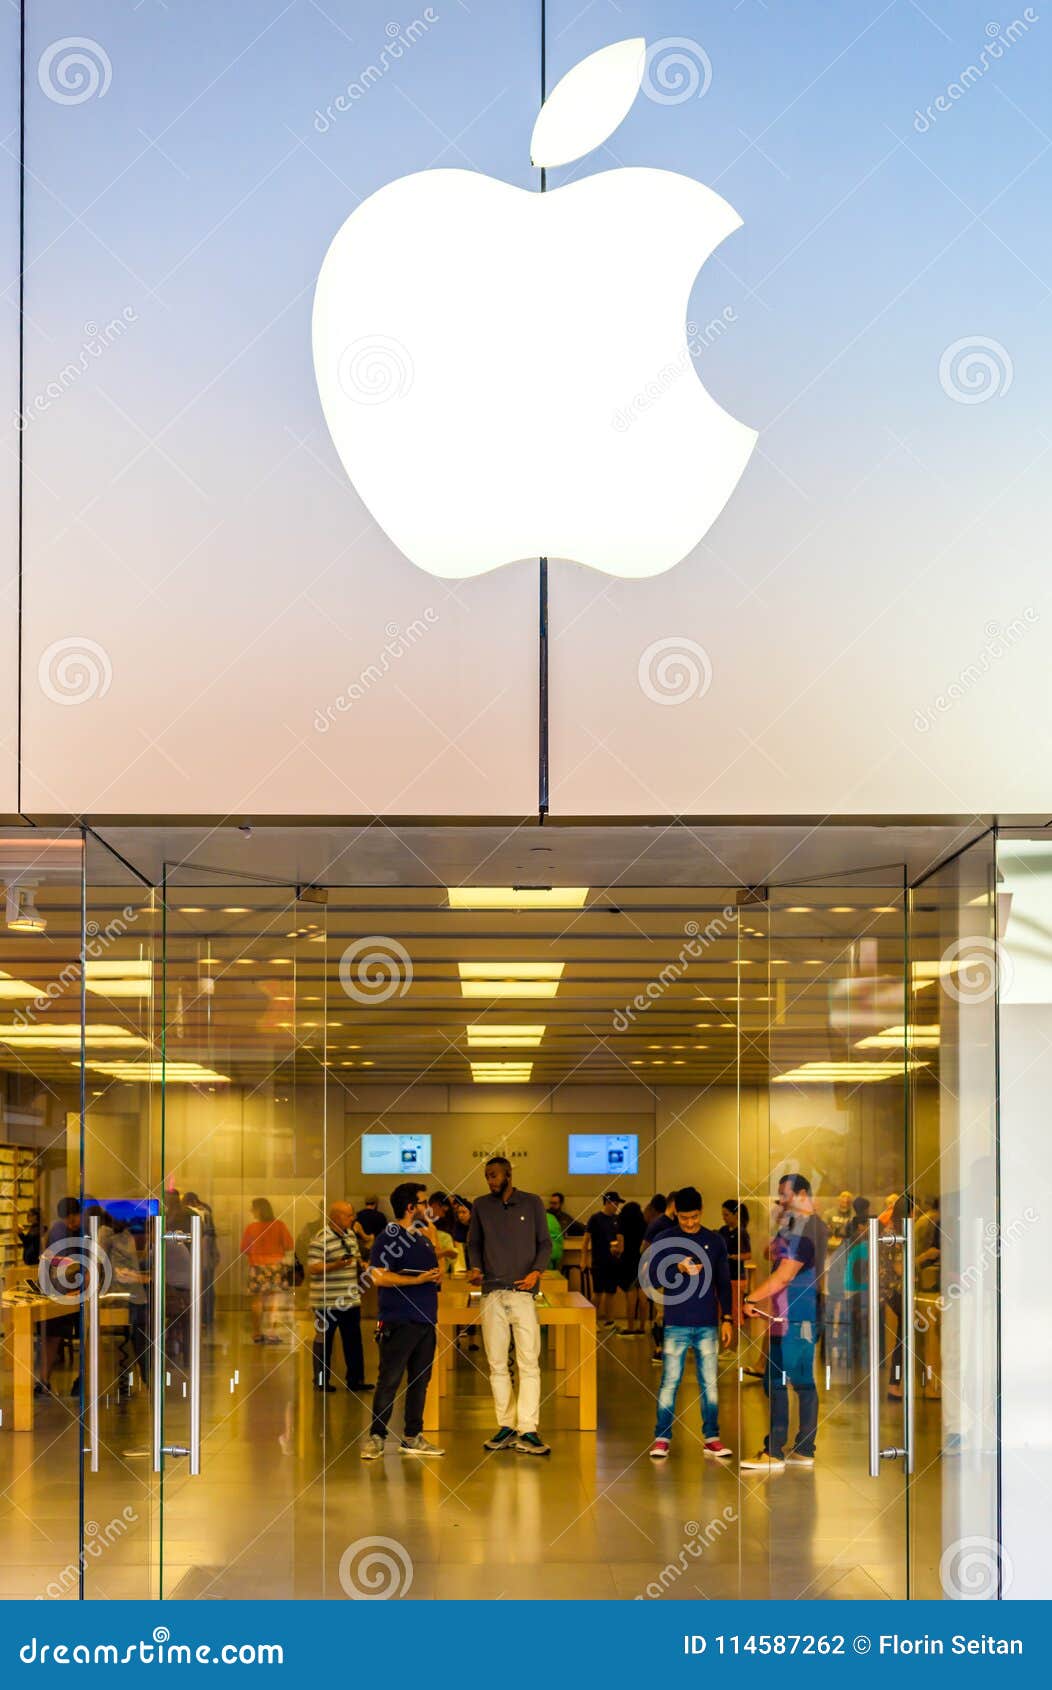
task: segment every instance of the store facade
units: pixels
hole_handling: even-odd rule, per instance
[[[434,7],[394,22],[379,6],[128,8],[27,4],[0,24],[7,146],[0,189],[13,314],[0,358],[11,426],[0,478],[5,581],[0,616],[0,858],[7,902],[4,1150],[13,1219],[22,1219],[29,1150],[47,1162],[39,1205],[93,1196],[164,1209],[167,1192],[211,1185],[233,1247],[257,1175],[317,1210],[348,1184],[363,1115],[450,1114],[457,1157],[471,1153],[470,1065],[447,1001],[459,960],[442,931],[492,957],[513,935],[561,960],[584,1000],[567,1060],[536,1068],[544,1098],[494,1103],[485,1144],[608,1108],[636,1122],[655,1189],[685,1178],[686,1152],[661,1160],[686,1118],[712,1177],[759,1203],[790,1162],[876,1198],[905,1193],[942,1211],[942,1277],[915,1275],[922,1307],[904,1399],[872,1399],[873,1344],[827,1363],[836,1464],[865,1552],[815,1539],[807,1577],[839,1595],[1031,1595],[1024,1497],[1048,1458],[1040,1367],[1026,1324],[1046,1186],[1040,1160],[1045,790],[1048,576],[1036,539],[1048,486],[1036,429],[1042,353],[1032,313],[1045,162],[1029,130],[981,89],[918,128],[961,56],[919,13],[905,45],[882,17],[821,49],[795,19],[700,19],[694,5]],[[47,1334],[32,1333],[9,1363],[3,1424],[12,1510],[53,1434],[59,1502],[22,1594],[205,1594],[249,1556],[245,1591],[336,1596],[353,1519],[374,1535],[411,1508],[321,1486],[349,1439],[309,1420],[297,1380],[241,1400],[240,1278],[220,1345],[153,1346],[131,1408],[102,1386],[109,1343],[89,1301],[58,1367],[100,1354],[54,1425],[32,1400]],[[390,430],[400,504],[426,536],[448,520],[441,489],[459,483],[466,546],[497,561],[466,578],[409,559],[354,482],[324,413],[311,313],[325,253],[359,204],[416,173],[471,172],[530,193],[637,166],[703,181],[740,217],[684,294],[649,381],[626,363],[622,400],[597,417],[587,356],[566,337],[551,394],[551,437],[515,414],[527,348],[561,334],[558,289],[538,286],[535,322],[517,289],[533,225],[494,254],[483,215],[448,239],[440,203],[374,239],[419,284],[419,316],[348,317],[343,375],[364,432]],[[503,561],[490,487],[475,470],[505,440],[497,516],[543,505],[537,488],[598,477],[581,521],[582,549],[651,506],[658,534],[696,467],[663,484],[684,385],[697,382],[759,438],[735,489],[687,556],[653,574],[554,556]],[[612,140],[539,180],[529,149],[543,89],[615,39],[647,39],[643,86]],[[647,908],[638,956],[596,925],[595,955],[569,925],[456,929],[451,888],[586,888],[597,925],[620,898]],[[437,1056],[368,1016],[348,1044],[339,967],[350,945],[375,935],[400,945],[417,970],[403,1007],[444,1034],[440,1100],[419,1091]],[[504,346],[461,332],[444,428],[400,435],[397,408],[428,386],[435,339],[416,339],[430,297],[479,287],[514,297]],[[721,1594],[815,1593],[788,1583],[809,1523],[794,1500],[778,1533],[729,1474]],[[678,230],[608,228],[573,299],[602,301],[636,250],[651,254],[655,311]],[[994,71],[1023,109],[1042,86],[1038,31],[1023,20],[1006,35]],[[708,1015],[703,998],[720,1001],[720,1057],[671,1054]],[[273,1507],[267,1455],[275,1449],[305,1466]],[[731,1383],[736,1431],[752,1436],[756,1409],[744,1378]],[[236,1547],[216,1526],[232,1498],[254,1524]],[[208,969],[257,987],[243,1015]],[[987,15],[967,5],[953,25],[984,47]],[[654,981],[671,1017],[650,1054]],[[684,942],[722,923],[670,983]],[[331,1091],[345,1062],[362,1101]],[[531,1137],[529,1167],[559,1177]],[[301,1152],[278,1119],[297,1109]]]

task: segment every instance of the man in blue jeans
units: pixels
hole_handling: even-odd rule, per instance
[[[725,1460],[733,1453],[720,1439],[718,1413],[718,1355],[721,1338],[725,1348],[733,1339],[731,1279],[726,1245],[717,1233],[702,1226],[702,1197],[695,1187],[685,1187],[672,1194],[677,1220],[652,1241],[644,1257],[640,1277],[645,1292],[660,1294],[664,1318],[662,1369],[654,1440],[648,1454],[657,1461],[669,1457],[676,1398],[689,1351],[693,1352],[702,1408],[704,1455]]]
[[[773,1273],[750,1293],[743,1304],[745,1316],[763,1315],[771,1324],[764,1387],[770,1403],[770,1431],[758,1456],[741,1461],[741,1470],[770,1473],[784,1471],[786,1465],[814,1467],[818,1412],[818,1394],[813,1372],[818,1328],[818,1278],[815,1240],[804,1231],[780,1231],[772,1242]],[[789,1384],[797,1396],[799,1412],[798,1431],[790,1451],[785,1450],[789,1429]],[[769,1312],[756,1307],[757,1303],[770,1303]]]

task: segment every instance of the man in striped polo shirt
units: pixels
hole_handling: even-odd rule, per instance
[[[314,1316],[313,1381],[315,1390],[333,1391],[331,1363],[335,1331],[339,1329],[345,1362],[347,1390],[370,1390],[374,1387],[366,1379],[361,1331],[359,1271],[361,1257],[357,1238],[354,1231],[355,1209],[348,1201],[336,1201],[329,1207],[327,1220],[310,1244],[307,1267],[310,1305]]]

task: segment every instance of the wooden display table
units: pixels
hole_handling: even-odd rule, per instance
[[[556,1388],[577,1401],[579,1429],[594,1432],[597,1422],[596,1381],[596,1320],[594,1306],[578,1293],[559,1287],[557,1275],[545,1275],[542,1284],[542,1300],[536,1308],[541,1328],[552,1327],[555,1340],[555,1370],[562,1375]],[[481,1325],[481,1297],[469,1297],[470,1288],[464,1280],[455,1279],[444,1282],[439,1295],[436,1355],[424,1411],[424,1430],[436,1430],[440,1423],[442,1397],[450,1394],[452,1366],[456,1353],[455,1328]]]
[[[75,1313],[79,1306],[77,1299],[66,1302],[42,1296],[38,1298],[3,1303],[5,1327],[9,1321],[12,1339],[13,1385],[13,1430],[18,1431],[33,1431],[34,1419],[36,1370],[34,1352],[36,1327],[52,1319]],[[100,1330],[128,1327],[128,1303],[108,1305],[104,1299],[100,1306]]]

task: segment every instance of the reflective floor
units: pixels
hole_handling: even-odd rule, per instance
[[[424,1463],[401,1458],[393,1446],[382,1464],[362,1464],[357,1444],[367,1426],[368,1396],[315,1393],[310,1376],[308,1314],[297,1309],[278,1347],[252,1347],[246,1314],[223,1310],[206,1346],[205,1437],[201,1477],[189,1478],[183,1461],[169,1459],[163,1494],[163,1571],[159,1572],[160,1506],[150,1472],[148,1399],[143,1392],[104,1412],[101,1470],[85,1474],[85,1594],[98,1599],[157,1593],[184,1599],[342,1597],[377,1580],[412,1598],[877,1597],[903,1594],[904,1544],[901,1478],[866,1476],[866,1403],[858,1393],[824,1389],[816,1468],[752,1477],[703,1456],[695,1384],[683,1380],[671,1460],[659,1466],[648,1459],[658,1378],[647,1339],[600,1338],[598,1434],[572,1428],[573,1404],[551,1393],[555,1377],[546,1360],[544,1429],[554,1448],[548,1460],[482,1451],[494,1421],[481,1352],[460,1354],[441,1432],[446,1458]],[[69,1471],[68,1452],[76,1437],[75,1398],[54,1397],[40,1405],[34,1431],[0,1438],[0,1529],[19,1550],[0,1570],[2,1596],[76,1596],[77,1495],[51,1475]],[[736,1454],[759,1448],[767,1421],[762,1385],[740,1380],[733,1355],[721,1371],[721,1430]],[[921,1441],[935,1453],[939,1404],[918,1404]],[[181,1385],[172,1380],[170,1428],[177,1432]]]

